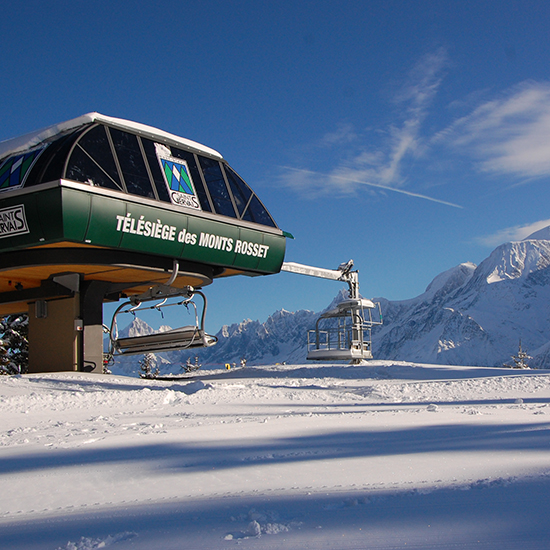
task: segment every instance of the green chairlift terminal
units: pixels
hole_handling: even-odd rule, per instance
[[[29,372],[68,370],[103,372],[103,302],[132,296],[132,308],[139,302],[179,296],[188,301],[217,278],[239,275],[257,276],[278,273],[284,260],[286,237],[255,193],[215,150],[146,125],[92,113],[25,136],[0,143],[0,315],[29,312]],[[212,343],[199,323],[197,335],[170,335],[165,345],[184,346],[190,343]],[[128,350],[121,342],[115,349]],[[165,344],[156,342],[157,350]]]

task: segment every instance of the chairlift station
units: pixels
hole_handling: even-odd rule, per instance
[[[196,294],[206,299],[201,289],[218,278],[239,275],[256,276],[280,273],[284,260],[287,234],[279,228],[257,195],[216,150],[146,125],[93,113],[0,144],[0,316],[26,312],[29,316],[29,372],[68,371],[103,372],[103,302],[128,298],[127,309],[138,308],[143,302],[154,301],[158,306],[170,298],[181,297],[181,303],[188,304]],[[141,353],[215,344],[215,338],[204,334],[204,310],[195,327],[184,327],[143,341],[120,341],[110,334],[114,353]]]

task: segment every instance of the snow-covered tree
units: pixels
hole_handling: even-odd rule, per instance
[[[522,350],[521,339],[519,342],[519,349],[517,355],[513,355],[510,357],[514,360],[514,365],[504,364],[505,367],[523,369],[530,368],[526,360],[533,358]]]
[[[189,373],[193,372],[197,370],[202,366],[199,362],[199,357],[195,355],[195,362],[193,363],[192,364],[191,357],[188,358],[186,364],[181,366],[184,370],[185,373]]]
[[[28,372],[28,317],[25,313],[20,315],[10,315],[0,319],[0,374],[20,374]]]
[[[154,378],[158,376],[160,372],[158,367],[156,364],[156,359],[155,355],[151,353],[147,353],[139,363],[141,372],[140,377],[149,379]]]

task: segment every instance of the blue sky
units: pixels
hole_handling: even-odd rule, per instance
[[[200,142],[221,152],[259,195],[281,228],[296,236],[287,246],[287,260],[332,268],[352,257],[359,272],[363,295],[403,300],[420,294],[437,274],[465,261],[480,262],[501,242],[522,238],[550,223],[550,3],[539,1],[390,1],[250,1],[54,1],[46,3],[33,0],[3,8],[1,52],[4,78],[0,93],[0,141],[92,111],[145,123]],[[278,308],[322,310],[339,290],[340,284],[283,273],[277,276],[221,280],[206,289],[209,300],[209,331],[216,332],[222,324],[249,318],[263,320]]]

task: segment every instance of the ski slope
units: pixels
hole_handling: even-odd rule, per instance
[[[547,549],[550,534],[550,371],[463,367],[375,361],[366,366],[314,365],[282,365],[199,372],[193,377],[167,381],[78,373],[42,374],[0,378],[1,422],[0,446],[0,549],[86,550],[111,547],[115,550],[260,548],[317,549]]]

